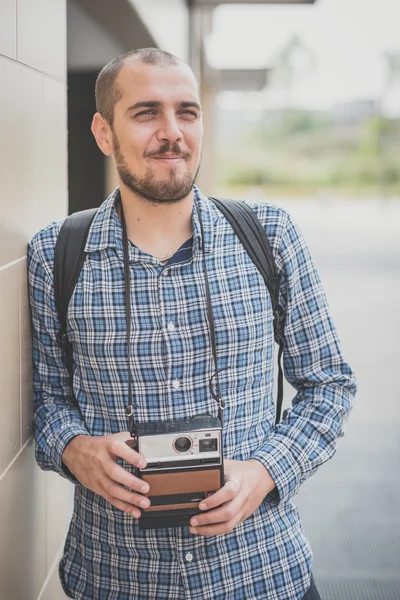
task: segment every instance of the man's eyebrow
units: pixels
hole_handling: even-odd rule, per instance
[[[163,106],[163,103],[159,101],[152,101],[140,101],[132,105],[128,108],[126,112],[127,112],[141,108],[159,108]],[[177,104],[181,108],[189,108],[193,107],[198,109],[200,112],[201,108],[200,105],[194,101],[182,101]]]
[[[197,108],[200,112],[201,108],[200,106],[197,102],[191,101],[183,101],[179,103],[179,107],[184,108],[188,108],[193,107]]]
[[[126,112],[140,108],[160,108],[162,105],[162,103],[158,101],[139,101],[128,108]]]

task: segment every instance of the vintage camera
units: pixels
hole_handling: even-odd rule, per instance
[[[224,482],[222,444],[222,426],[220,420],[207,414],[193,416],[189,419],[161,422],[134,423],[131,439],[128,444],[147,459],[147,467],[138,471],[137,476],[149,484],[150,489],[147,495],[151,502],[149,509],[141,509],[142,515],[139,520],[139,529],[155,529],[167,527],[186,526],[192,516],[201,512],[198,508],[199,502],[222,487]]]

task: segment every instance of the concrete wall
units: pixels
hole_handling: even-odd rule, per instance
[[[153,37],[158,47],[174,54],[185,61],[189,61],[189,11],[188,4],[186,0],[151,0],[128,0],[134,6],[142,21],[146,26]]]
[[[0,132],[1,148],[0,173],[0,518],[0,600],[61,600],[65,598],[58,581],[57,567],[72,507],[72,486],[56,474],[41,472],[34,461],[31,350],[26,274],[26,245],[32,235],[52,220],[64,218],[68,213],[67,159],[67,0],[0,0]],[[126,49],[126,43],[117,39],[91,18],[76,0],[68,0],[68,24],[69,68],[73,70],[95,69]],[[188,10],[183,0],[173,0],[166,13],[163,0],[150,14],[146,2],[130,0],[160,45],[187,60],[188,54]],[[162,7],[172,26],[163,31],[155,26],[155,16]],[[138,34],[147,39],[148,34],[137,18],[132,29],[132,48]],[[107,164],[108,180],[114,177],[112,166]]]
[[[68,0],[67,5],[67,58],[68,70],[73,71],[98,71],[111,60],[117,56],[127,51],[127,49],[120,41],[116,39],[97,22],[74,0]]]
[[[60,591],[55,568],[70,515],[72,486],[56,475],[43,472],[35,465],[32,436],[32,389],[31,356],[26,276],[26,243],[32,235],[51,220],[63,218],[67,213],[66,20],[66,0],[0,0],[0,137],[1,143],[0,182],[0,474],[0,600],[58,600],[65,597]]]

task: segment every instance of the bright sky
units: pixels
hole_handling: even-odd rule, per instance
[[[317,0],[314,5],[289,6],[255,5],[222,5],[214,11],[213,32],[208,44],[207,51],[209,62],[216,68],[261,68],[270,65],[274,55],[288,40],[292,34],[298,34],[306,46],[315,52],[317,65],[302,76],[295,85],[292,94],[296,104],[323,108],[342,101],[375,98],[380,95],[385,81],[386,70],[383,55],[385,51],[400,52],[400,0]],[[400,113],[399,83],[388,99],[388,108],[393,112]],[[281,93],[269,91],[265,96],[269,104],[280,103]]]

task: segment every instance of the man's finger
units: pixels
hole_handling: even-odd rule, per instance
[[[104,471],[108,477],[114,481],[131,489],[143,493],[147,493],[149,490],[149,485],[141,480],[130,473],[125,469],[112,460],[110,459],[104,463]]]
[[[135,493],[128,490],[122,486],[116,483],[110,481],[106,486],[107,493],[115,499],[120,500],[129,504],[136,507],[147,508],[150,506],[150,501],[145,497],[140,494]]]
[[[130,437],[125,438],[121,436],[121,437],[116,438],[112,436],[109,441],[108,446],[110,452],[114,455],[125,460],[129,463],[139,468],[143,468],[147,465],[145,458],[130,447],[126,442],[129,441]]]
[[[240,521],[240,518],[237,516],[229,521],[227,521],[220,523],[215,523],[207,525],[196,527],[189,526],[189,531],[194,534],[205,536],[209,536],[222,535],[231,532],[237,525]]]
[[[201,513],[192,517],[190,520],[190,525],[196,527],[211,524],[216,524],[228,522],[234,519],[239,514],[243,501],[240,497],[232,500],[218,507],[207,512]]]
[[[118,499],[107,493],[106,489],[101,490],[101,495],[111,504],[115,507],[129,515],[135,518],[139,518],[141,515],[141,511],[136,507],[128,503]]]
[[[234,480],[228,480],[223,487],[205,500],[202,501],[199,505],[200,510],[206,510],[217,507],[226,502],[235,498],[238,493],[240,489],[240,485],[238,481]]]

